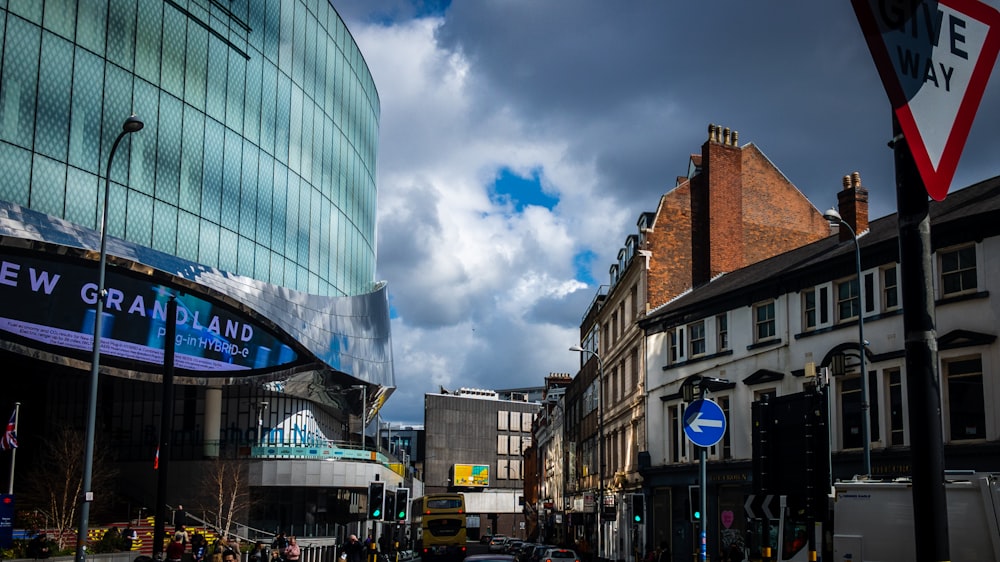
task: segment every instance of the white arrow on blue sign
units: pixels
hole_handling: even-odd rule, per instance
[[[725,433],[726,425],[726,419],[723,410],[714,401],[701,399],[692,402],[685,411],[683,422],[684,431],[691,442],[698,446],[709,447],[719,442]]]

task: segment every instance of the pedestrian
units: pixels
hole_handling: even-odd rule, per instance
[[[121,534],[121,538],[123,549],[127,551],[131,551],[135,540],[139,539],[137,533],[130,525],[123,530]]]
[[[178,504],[177,508],[175,512],[175,530],[178,531],[185,529],[187,522],[187,517],[186,512],[182,504]]]
[[[272,552],[277,551],[280,556],[288,545],[288,541],[286,536],[283,531],[279,531],[277,535],[271,545]]]
[[[204,562],[208,552],[208,547],[207,542],[203,535],[195,531],[191,538],[191,553],[193,562]]]
[[[28,555],[32,558],[37,560],[50,558],[50,550],[46,532],[41,532],[34,537],[28,544]]]
[[[286,562],[296,562],[300,559],[301,552],[295,536],[288,536],[289,545],[285,549],[283,555]]]
[[[364,545],[360,542],[355,534],[351,534],[348,539],[348,540],[341,548],[341,557],[342,562],[365,562],[366,551]]]
[[[669,544],[666,540],[662,540],[657,551],[657,558],[656,562],[669,562],[671,559],[670,553]]]
[[[224,551],[223,555],[222,562],[237,562],[237,554],[231,549]]]
[[[270,557],[265,544],[263,541],[257,541],[249,556],[249,562],[269,562]]]
[[[185,545],[182,541],[181,533],[175,533],[175,534],[171,542],[167,546],[165,551],[167,562],[181,562],[185,551]]]

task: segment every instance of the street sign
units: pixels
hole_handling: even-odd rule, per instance
[[[726,428],[726,420],[724,412],[715,402],[710,400],[701,399],[693,402],[685,410],[683,422],[684,432],[692,443],[704,447],[710,447],[722,439]]]
[[[745,516],[749,519],[760,519],[773,520],[778,518],[779,508],[776,495],[751,494],[746,496],[746,500],[744,504]]]
[[[888,2],[884,0],[852,0],[856,15],[906,141],[929,195],[940,202],[947,195],[963,148],[1000,48],[1000,11],[978,0],[924,0]]]

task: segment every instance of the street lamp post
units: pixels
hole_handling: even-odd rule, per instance
[[[98,269],[98,279],[90,377],[88,412],[82,485],[82,492],[75,562],[85,562],[90,505],[94,498],[92,487],[93,464],[96,428],[96,413],[100,358],[100,350],[105,292],[105,283],[107,252],[107,240],[108,204],[110,192],[110,176],[112,163],[119,144],[124,137],[143,128],[144,123],[133,114],[123,122],[122,130],[116,138],[109,153],[105,179],[105,192],[100,225],[100,253]]]
[[[855,246],[855,254],[858,288],[858,336],[861,376],[862,451],[863,465],[863,473],[868,476],[872,475],[870,450],[871,444],[870,413],[868,371],[867,373],[863,317],[864,311],[864,284],[862,280],[862,273],[860,257],[860,245],[857,233],[841,216],[837,210],[831,208],[822,215],[832,224],[837,224],[841,227],[847,228],[851,235]]]
[[[599,474],[597,510],[598,539],[597,550],[597,558],[600,559],[604,547],[603,531],[604,486],[605,466],[603,414],[604,407],[603,394],[603,362],[601,356],[596,352],[574,344],[569,350],[584,353],[589,353],[597,359],[598,363],[597,394],[599,442],[598,447],[599,461],[598,466]]]

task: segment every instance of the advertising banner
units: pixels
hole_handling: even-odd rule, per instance
[[[480,487],[485,487],[489,486],[489,466],[478,464],[456,464],[454,467],[454,486]]]
[[[118,273],[108,267],[100,354],[113,364],[115,360],[162,365],[166,327],[166,306],[171,295],[177,299],[175,365],[178,370],[196,371],[202,376],[232,376],[234,371],[264,371],[278,369],[298,361],[298,354],[277,337],[243,315],[219,304],[152,281]],[[93,345],[94,316],[97,300],[97,264],[78,264],[0,252],[0,337],[33,346],[75,352],[91,352]]]

